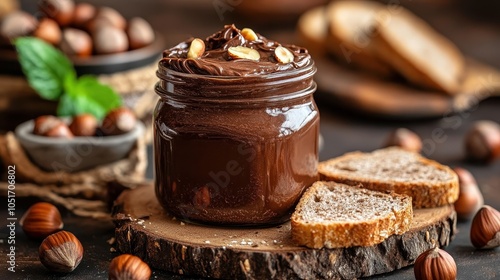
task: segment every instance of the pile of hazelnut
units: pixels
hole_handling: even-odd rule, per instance
[[[69,125],[63,120],[57,117],[48,115],[41,116],[35,119],[34,124],[33,134],[46,137],[71,138],[81,136],[108,136],[124,134],[132,130],[137,125],[137,119],[134,113],[129,109],[125,107],[120,107],[109,112],[105,117],[100,126],[97,118],[90,114],[82,114],[74,116],[69,124]]]
[[[64,225],[58,208],[52,204],[45,202],[39,202],[32,205],[24,214],[20,221],[24,233],[30,238],[38,240],[43,240],[39,248],[39,260],[45,267],[51,271],[61,273],[67,273],[71,272],[77,268],[83,258],[84,250],[82,245],[78,238],[71,232],[62,230]],[[123,254],[116,257],[110,262],[108,275],[110,279],[124,279],[143,280],[150,279],[151,273],[149,266],[138,257],[127,254]]]
[[[42,0],[38,6],[43,16],[39,19],[23,11],[15,11],[5,16],[0,25],[0,35],[5,39],[12,39],[22,36],[34,36],[60,48],[67,56],[87,57],[93,54],[113,54],[141,48],[151,44],[155,39],[155,34],[150,24],[142,18],[136,17],[128,21],[115,9],[107,7],[96,7],[87,3],[81,3],[75,4],[73,0]]]

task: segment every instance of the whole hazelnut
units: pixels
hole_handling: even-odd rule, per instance
[[[53,45],[57,45],[59,44],[61,40],[62,32],[58,24],[53,20],[49,18],[45,18],[40,21],[40,22],[37,28],[33,33],[33,35]]]
[[[126,33],[122,30],[112,26],[107,25],[100,28],[93,33],[94,39],[94,46],[96,53],[101,54],[110,54],[123,52],[128,50],[128,39]]]
[[[84,57],[89,57],[92,53],[92,45],[93,47],[92,39],[89,34],[84,31],[72,28],[67,28],[63,30],[62,39],[60,46],[61,50],[68,55],[73,56]]]
[[[10,13],[3,18],[0,24],[0,34],[3,38],[8,40],[17,38],[17,37],[29,35],[35,30],[38,23],[36,18],[29,14],[23,11],[16,11],[11,13]]]
[[[149,45],[153,42],[155,38],[155,34],[153,29],[149,23],[142,18],[136,17],[130,20],[127,29],[127,33],[129,40],[129,44],[131,49],[138,49]]]
[[[493,161],[500,156],[500,125],[495,122],[487,120],[476,121],[467,133],[465,139],[465,145],[467,157],[472,160],[487,163]]]
[[[84,29],[89,22],[95,17],[97,10],[94,6],[88,3],[78,3],[75,7],[73,17],[72,25],[81,29]]]
[[[76,136],[95,136],[98,125],[98,122],[96,118],[91,114],[81,114],[74,117],[73,117],[72,121],[69,126],[70,131]]]
[[[445,251],[437,247],[424,252],[418,256],[415,262],[414,267],[414,273],[416,280],[429,280],[433,279],[448,280],[456,280],[457,270],[456,264],[452,256]]]
[[[40,202],[34,204],[25,212],[20,221],[20,225],[27,236],[34,239],[43,239],[52,234],[62,229],[63,225],[62,219],[59,210],[55,206],[49,203],[44,202]]]
[[[53,116],[45,115],[47,116],[41,116],[35,119],[34,124],[33,134],[47,137],[66,138],[73,138],[74,135],[72,133],[64,122],[58,118]]]
[[[74,137],[74,136],[67,125],[63,122],[60,122],[53,127],[48,130],[43,136],[57,138],[65,138],[69,139]]]
[[[125,19],[119,12],[112,8],[108,7],[100,7],[97,12],[94,18],[87,23],[87,28],[91,33],[95,32],[104,26],[112,26],[121,30],[125,30],[127,23]]]
[[[463,220],[467,220],[471,218],[479,209],[484,203],[483,197],[476,182],[476,181],[471,173],[465,169],[459,167],[455,167],[454,170],[458,177],[459,181],[460,189],[458,198],[454,204],[458,217]]]
[[[39,248],[39,258],[42,264],[48,269],[55,272],[66,273],[73,271],[80,263],[83,257],[83,247],[82,245],[76,236],[69,232],[65,231],[60,231],[45,238]]]
[[[126,133],[132,130],[137,124],[137,119],[134,113],[129,109],[125,107],[120,107],[109,112],[105,117],[102,122],[101,131],[106,135],[117,135]]]
[[[500,212],[499,212],[491,206],[485,205],[477,212],[473,219],[470,232],[470,238],[473,246],[479,249],[489,249],[494,248],[500,246]]]
[[[422,142],[420,138],[417,134],[410,130],[405,128],[398,128],[390,134],[387,140],[385,145],[386,147],[393,146],[397,146],[409,151],[420,153],[422,146]]]
[[[139,257],[128,254],[123,254],[116,257],[111,261],[109,268],[109,280],[120,280],[124,279],[135,280],[146,280],[150,278],[151,274],[151,270],[148,265],[139,258]]]
[[[42,136],[47,133],[46,132],[57,124],[63,121],[60,120],[60,119],[54,116],[48,115],[42,115],[44,116],[37,117],[34,121],[34,123],[33,134]]]
[[[40,9],[44,14],[50,18],[54,19],[59,25],[64,27],[68,25],[72,22],[73,18],[73,14],[75,5],[73,0],[41,0],[39,5]]]

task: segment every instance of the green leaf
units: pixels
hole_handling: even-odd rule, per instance
[[[118,108],[121,104],[121,97],[110,87],[102,84],[93,76],[83,76],[74,83],[69,84],[66,90],[66,94],[62,95],[58,107],[58,115],[63,116],[72,116],[77,114],[88,113],[92,114],[101,120],[111,109]]]
[[[32,37],[21,37],[14,41],[17,50],[20,63],[24,73],[27,78],[29,83],[38,93],[42,98],[50,100],[57,100],[64,92],[64,84],[67,83],[71,84],[76,78],[76,73],[70,60],[61,52],[49,44],[39,39]]]

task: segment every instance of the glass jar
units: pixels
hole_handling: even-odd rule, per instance
[[[238,77],[211,76],[181,73],[159,66],[157,74],[160,79],[155,89],[160,98],[154,112],[154,142],[155,188],[157,199],[169,213],[182,220],[207,224],[249,226],[278,224],[288,220],[304,190],[318,179],[317,167],[318,157],[319,113],[313,98],[316,85],[312,79],[316,69],[312,61],[302,68],[286,72]]]

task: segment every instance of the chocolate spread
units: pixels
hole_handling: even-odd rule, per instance
[[[158,75],[160,79],[156,89],[161,98],[154,113],[155,182],[157,197],[165,209],[180,219],[197,222],[224,225],[263,225],[276,224],[287,220],[303,191],[317,179],[319,115],[312,97],[315,87],[312,77],[315,71],[314,64],[305,49],[291,45],[282,45],[293,53],[294,59],[289,63],[279,63],[274,56],[274,51],[279,44],[258,34],[258,40],[247,41],[236,27],[231,25],[205,39],[205,52],[199,59],[186,58],[191,39],[164,52],[164,57],[159,64]],[[260,60],[234,59],[228,56],[228,48],[234,46],[243,46],[260,51]]]
[[[311,58],[306,49],[292,45],[282,45],[291,50],[294,55],[294,62],[285,64],[278,63],[274,56],[274,50],[282,44],[275,41],[270,40],[258,34],[258,40],[250,41],[245,39],[237,28],[233,25],[226,25],[224,29],[206,38],[205,43],[205,51],[201,59],[187,59],[187,55],[192,39],[191,39],[163,52],[163,59],[160,63],[162,66],[175,71],[186,73],[206,75],[229,76],[239,76],[262,75],[279,72],[284,72],[304,67],[311,63]],[[236,46],[242,46],[254,49],[258,51],[260,55],[259,61],[243,60],[235,60],[230,58],[227,51],[231,47]]]

